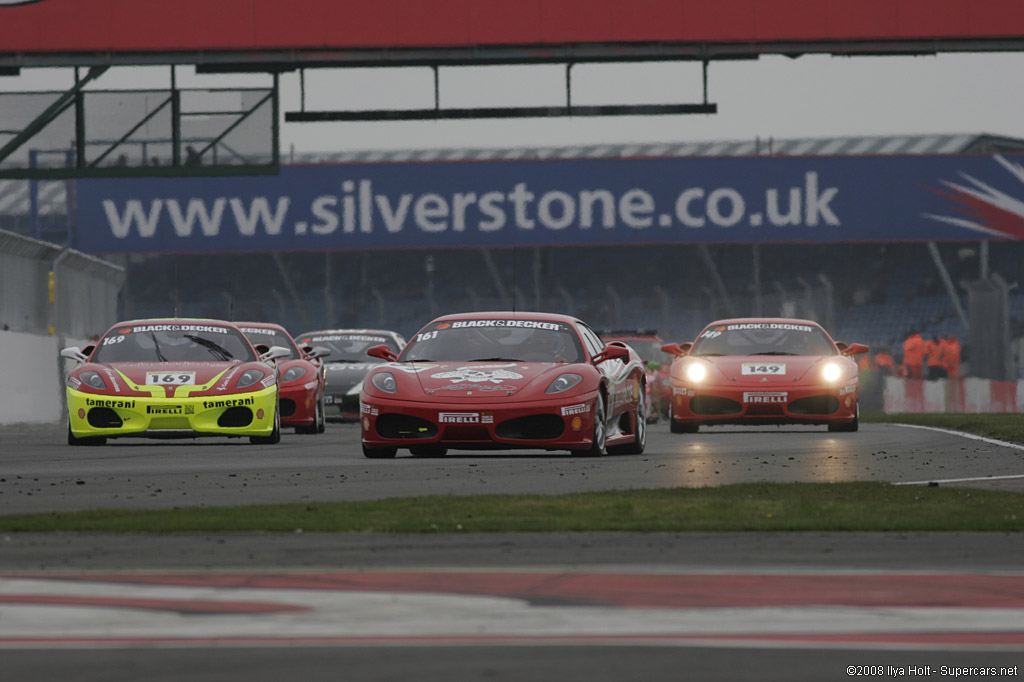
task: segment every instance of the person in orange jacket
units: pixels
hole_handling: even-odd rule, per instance
[[[915,379],[923,379],[923,368],[925,352],[925,341],[919,332],[915,332],[904,341],[903,348],[903,363],[907,368],[909,377]]]
[[[892,355],[885,349],[880,349],[875,355],[874,361],[880,373],[884,376],[891,376],[897,374],[895,361]]]
[[[925,342],[925,363],[927,367],[927,379],[934,380],[947,377],[947,372],[943,360],[943,353],[944,349],[943,345],[944,339],[934,336]]]
[[[959,368],[961,360],[962,348],[955,335],[951,335],[941,341],[940,351],[943,367],[948,378],[958,378],[959,374]]]

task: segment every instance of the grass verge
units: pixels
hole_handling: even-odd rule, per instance
[[[0,517],[0,532],[50,532],[55,531],[120,532],[293,532],[399,533],[624,531],[628,532],[749,531],[1024,531],[1024,505],[1020,494],[963,488],[900,486],[870,482],[830,484],[758,483],[714,487],[619,491],[551,496],[536,495],[438,496],[373,501],[238,507],[177,509],[157,511],[111,510],[7,516]]]
[[[873,413],[861,415],[861,420],[865,422],[884,423],[900,423],[934,427],[960,431],[991,438],[1024,444],[1024,419],[1020,414],[1008,413],[958,414],[937,413],[921,414],[900,413],[892,414]]]

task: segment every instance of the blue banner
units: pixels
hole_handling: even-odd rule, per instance
[[[296,251],[384,248],[428,248],[691,243],[869,242],[1024,238],[1024,155],[976,156],[681,158],[406,163],[287,166],[275,177],[93,179],[77,181],[77,248],[90,253]]]

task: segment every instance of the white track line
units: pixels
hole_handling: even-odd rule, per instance
[[[960,431],[928,426],[907,424],[894,424],[898,426],[934,431],[958,436],[995,445],[1024,451],[1024,445],[976,435]],[[948,479],[934,479],[919,481],[894,482],[893,485],[925,485],[931,483],[946,483],[1024,479],[1024,474],[1016,475],[988,476]]]

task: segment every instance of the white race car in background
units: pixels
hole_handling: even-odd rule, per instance
[[[379,359],[366,355],[366,350],[372,346],[385,345],[396,354],[404,348],[406,341],[399,333],[390,330],[368,329],[329,329],[306,332],[294,337],[299,346],[314,346],[327,348],[331,353],[323,357],[326,373],[325,400],[325,412],[328,419],[359,419],[359,398],[363,379],[369,370],[384,362]]]

